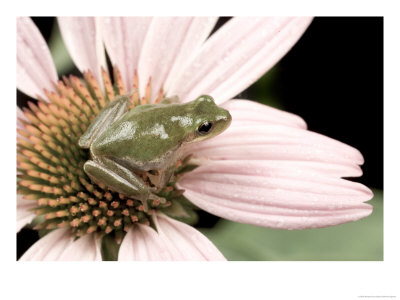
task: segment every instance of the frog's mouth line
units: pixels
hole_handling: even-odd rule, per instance
[[[57,92],[45,91],[48,101],[41,99],[36,103],[29,103],[29,108],[24,109],[24,119],[19,118],[24,127],[18,129],[19,136],[17,142],[17,193],[24,195],[24,199],[36,202],[37,206],[34,210],[37,216],[31,225],[43,235],[56,228],[69,227],[76,237],[95,232],[109,235],[121,240],[130,227],[137,223],[153,226],[151,217],[156,211],[160,211],[176,219],[190,223],[197,222],[196,208],[183,195],[183,191],[176,188],[175,182],[186,172],[193,170],[196,166],[189,163],[189,157],[178,162],[172,180],[157,194],[167,200],[165,205],[156,200],[148,200],[148,210],[145,210],[141,202],[111,191],[105,185],[93,183],[83,170],[83,165],[89,158],[89,151],[81,149],[78,145],[78,140],[101,109],[117,96],[126,93],[119,71],[114,67],[114,81],[113,85],[108,73],[102,69],[102,77],[105,93],[101,92],[101,87],[90,71],[83,73],[83,80],[73,76],[65,77],[55,85]],[[134,92],[130,93],[132,107],[150,101],[151,79],[141,100],[137,88],[137,76],[134,77]],[[147,183],[152,186],[151,176],[158,176],[154,172],[141,174]],[[161,90],[156,101],[160,101],[163,95]]]

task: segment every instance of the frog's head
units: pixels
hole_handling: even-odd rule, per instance
[[[192,111],[194,118],[193,128],[192,129],[194,133],[193,138],[190,142],[195,142],[211,138],[221,133],[226,130],[229,126],[231,122],[232,118],[228,111],[216,105],[212,97],[207,95],[202,95],[193,101],[191,103],[193,111]]]

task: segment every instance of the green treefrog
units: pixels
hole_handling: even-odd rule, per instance
[[[126,95],[121,95],[111,102],[99,113],[79,140],[79,146],[90,150],[90,159],[84,165],[84,171],[94,182],[104,184],[110,189],[142,202],[146,210],[148,199],[158,200],[164,203],[165,199],[156,195],[170,180],[174,172],[175,167],[183,152],[183,147],[188,144],[201,141],[215,136],[227,129],[231,122],[231,116],[228,111],[216,105],[212,97],[203,95],[193,101],[185,103],[173,103],[173,98],[165,99],[159,104],[150,104],[140,105],[129,110],[130,98]],[[146,184],[142,176],[146,171],[153,185]]]

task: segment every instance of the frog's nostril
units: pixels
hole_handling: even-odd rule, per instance
[[[230,113],[229,112],[228,110],[227,112],[227,120],[230,122],[232,119],[232,117]]]
[[[229,124],[230,124],[230,123],[232,119],[232,117],[230,113],[228,112],[230,111],[224,110],[224,112],[222,120]]]

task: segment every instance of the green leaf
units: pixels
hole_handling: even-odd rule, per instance
[[[74,64],[68,52],[62,39],[58,24],[59,23],[55,22],[52,31],[49,41],[49,48],[55,64],[57,72],[59,76],[65,74],[70,73],[68,72],[74,68]]]
[[[383,260],[383,191],[374,189],[375,198],[369,202],[375,208],[371,215],[361,220],[328,228],[293,231],[265,228],[222,220],[212,229],[203,229],[202,231],[218,248],[228,260],[276,260],[280,261],[287,260],[311,260],[316,261],[323,260],[338,261],[349,260],[376,261]]]
[[[181,221],[190,225],[196,224],[198,221],[198,216],[196,212],[194,210],[193,206],[188,205],[188,200],[183,196],[178,197],[180,198],[175,198],[171,205],[169,207],[161,209],[162,212],[171,217],[177,220]]]
[[[249,98],[260,103],[274,107],[282,110],[282,105],[279,100],[279,92],[277,89],[280,83],[279,82],[280,69],[279,63],[276,65],[261,77],[261,78],[248,88],[247,93],[252,96]]]

